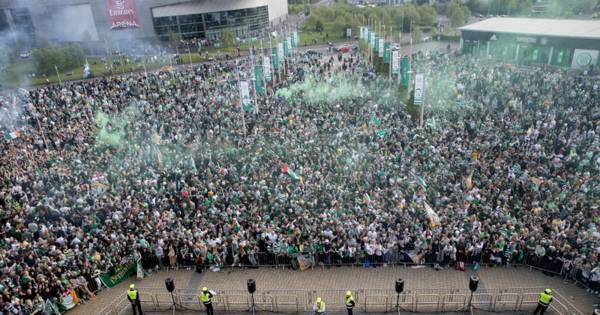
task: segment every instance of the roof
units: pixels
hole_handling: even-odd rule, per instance
[[[459,30],[464,31],[503,33],[544,36],[596,39],[600,39],[600,20],[577,20],[555,19],[519,18],[491,18],[461,27]]]

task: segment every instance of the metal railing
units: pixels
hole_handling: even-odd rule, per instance
[[[419,312],[437,312],[466,311],[470,308],[496,312],[531,311],[536,307],[539,294],[544,288],[481,289],[472,294],[468,289],[432,289],[410,290],[398,295],[394,290],[380,289],[352,289],[357,311],[368,313],[374,313],[402,311]],[[264,312],[296,314],[310,312],[317,295],[326,302],[328,310],[335,312],[345,310],[344,297],[346,290],[259,290],[252,296],[245,290],[219,290],[213,298],[213,305],[216,310],[226,312],[244,312],[252,310],[252,300],[256,309]],[[181,310],[201,311],[205,308],[199,298],[200,290],[176,289],[172,295],[163,288],[139,288],[143,310],[166,311],[172,308],[174,299],[176,309]],[[585,314],[561,295],[555,292],[553,302],[548,310],[548,314],[565,315],[581,315]],[[120,302],[116,302],[100,310],[95,314],[119,315],[131,313],[131,305],[124,299]]]

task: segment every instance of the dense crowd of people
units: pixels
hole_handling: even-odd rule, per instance
[[[440,53],[415,56],[412,66],[427,74],[427,122],[422,130],[400,103],[384,104],[371,96],[323,100],[323,104],[303,104],[301,92],[291,103],[270,91],[250,109],[240,106],[238,76],[252,73],[249,59],[199,65],[162,72],[129,74],[37,88],[3,101],[2,133],[12,135],[0,142],[0,234],[0,287],[3,313],[27,314],[46,299],[58,304],[68,291],[74,290],[83,302],[102,286],[97,276],[112,272],[125,261],[138,260],[146,271],[159,266],[195,266],[197,271],[234,265],[293,264],[298,263],[332,265],[356,263],[372,266],[401,262],[441,266],[482,263],[500,265],[527,263],[581,280],[594,291],[600,290],[598,202],[600,195],[600,80],[589,76],[577,76],[558,69],[530,69],[526,72],[509,65],[489,64],[468,56]],[[384,95],[399,89],[397,84],[370,79],[368,66],[358,54],[348,54],[341,58],[296,58],[277,87],[293,85],[303,75],[318,74],[324,85],[333,74],[345,75]]]

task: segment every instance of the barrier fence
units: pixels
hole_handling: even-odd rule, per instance
[[[351,290],[356,302],[355,313],[376,313],[401,311],[408,312],[437,312],[468,311],[470,308],[493,312],[506,312],[531,311],[536,307],[539,294],[544,288],[531,288],[483,289],[472,292],[467,289],[440,289],[408,290],[398,295],[394,290],[380,289],[359,289]],[[245,290],[218,290],[212,300],[215,310],[225,312],[251,312],[253,303],[257,312],[294,314],[311,312],[313,303],[317,297],[321,297],[326,304],[328,312],[340,313],[345,311],[344,297],[346,290],[258,290],[252,295]],[[175,289],[172,296],[165,288],[139,288],[142,306],[145,311],[168,311],[172,309],[174,300],[176,310],[203,311],[204,307],[199,297],[200,290]],[[553,301],[546,314],[567,315],[580,315],[584,314],[561,295],[555,292]],[[102,309],[95,314],[120,315],[131,313],[131,304],[124,298]]]

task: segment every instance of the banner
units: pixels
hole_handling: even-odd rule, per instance
[[[368,45],[371,45],[372,39],[371,40],[372,34],[367,27],[366,32],[367,37],[366,35],[366,37]]]
[[[281,60],[285,59],[284,48],[284,44],[282,43],[278,43],[278,56],[279,58],[280,56]]]
[[[398,50],[392,52],[392,73],[397,75],[399,73],[400,69],[400,54]]]
[[[289,50],[287,38],[285,40],[284,38],[283,47],[283,56],[286,57],[289,55]]]
[[[424,74],[420,73],[415,75],[414,98],[414,105],[421,105],[423,102],[424,78]]]
[[[379,39],[378,48],[378,53],[380,58],[383,58],[384,56],[384,46],[385,42],[384,39]]]
[[[265,79],[267,82],[271,82],[272,77],[271,76],[271,63],[270,58],[265,56],[264,58],[263,56],[263,68]]]
[[[286,42],[288,50],[287,56],[288,55],[292,54],[291,53],[292,46],[291,41],[291,37],[287,37],[287,41]]]
[[[352,38],[352,30],[351,28],[347,28],[346,31],[346,37],[350,38],[351,36]]]
[[[278,53],[278,49],[277,47],[273,47],[272,50],[273,66],[275,70],[279,69],[279,62]]]
[[[294,41],[294,47],[300,46],[299,45],[300,43],[298,33],[297,31],[294,31],[292,35],[292,37]]]
[[[362,39],[360,40],[364,39],[364,27],[360,27],[359,32],[359,39]]]
[[[405,56],[401,61],[401,82],[402,86],[407,87],[408,87],[409,83],[409,72],[408,74],[409,68],[409,60],[407,56]]]
[[[132,275],[136,272],[136,266],[134,262],[130,261],[129,263],[125,264],[118,265],[116,268],[116,272],[112,275],[106,273],[100,276],[101,281],[106,287],[111,288],[115,286]]]
[[[138,17],[136,9],[135,0],[105,0],[106,7],[110,24],[111,24],[110,29],[130,28],[135,27],[140,27],[139,24]]]
[[[263,93],[263,88],[262,77],[261,66],[259,65],[255,65],[255,88],[258,95],[262,95]]]
[[[595,50],[591,50],[575,49],[572,63],[571,68],[576,69],[584,69],[596,64],[599,55],[599,51]]]
[[[387,42],[384,45],[384,62],[385,64],[389,64],[390,62],[390,51],[391,43]]]
[[[371,42],[372,48],[373,48],[375,52],[377,52],[378,44],[378,40],[379,40],[377,35],[375,33],[372,37],[372,44]]]
[[[251,110],[251,104],[249,92],[249,86],[248,81],[241,81],[240,84],[240,96],[242,100],[242,104],[244,112],[250,112]]]

